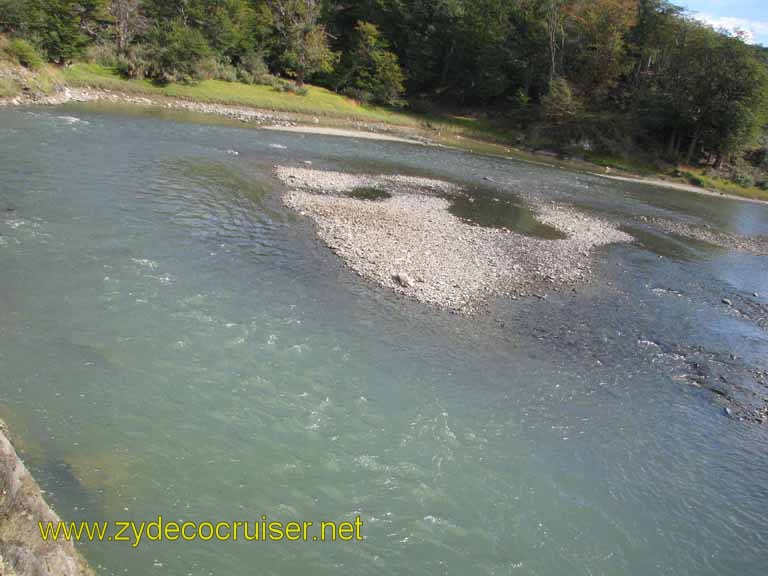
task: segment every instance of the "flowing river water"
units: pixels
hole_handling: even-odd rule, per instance
[[[531,194],[614,218],[657,217],[707,223],[717,230],[749,235],[768,235],[768,207],[611,180],[536,165],[422,146],[264,131],[172,115],[77,106],[0,111],[0,406],[28,465],[58,513],[67,520],[260,520],[363,520],[364,542],[202,542],[82,543],[83,554],[104,575],[388,574],[455,575],[760,575],[768,565],[768,425],[726,415],[727,402],[758,408],[766,400],[768,259],[627,224],[637,242],[600,248],[595,281],[576,290],[493,304],[487,313],[470,319],[408,301],[357,278],[314,238],[309,224],[280,205],[281,184],[271,176],[273,165],[312,161],[315,168],[417,174],[456,180],[498,199],[498,209],[456,205],[484,225],[506,225],[527,234],[550,235],[521,198]]]

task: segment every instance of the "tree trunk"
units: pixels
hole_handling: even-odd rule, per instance
[[[550,0],[549,9],[547,19],[547,25],[550,61],[550,65],[549,78],[550,82],[554,79],[556,72],[557,42],[558,7],[558,0]]]
[[[694,153],[698,142],[701,130],[699,127],[697,127],[691,140],[686,157],[686,163],[690,164],[693,158]]]
[[[677,155],[678,135],[678,129],[676,126],[672,131],[668,145],[668,156],[672,157]]]

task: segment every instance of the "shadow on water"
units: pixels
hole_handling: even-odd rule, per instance
[[[449,211],[454,215],[477,226],[497,228],[505,228],[523,235],[546,239],[564,239],[566,235],[554,227],[544,224],[537,219],[535,214],[522,200],[507,193],[500,197],[487,190],[475,189],[468,194],[449,198],[452,203]]]
[[[388,199],[393,196],[387,191],[371,187],[359,187],[348,193],[349,197],[363,200],[376,201]]]
[[[41,486],[46,486],[51,493],[45,495],[46,500],[55,507],[59,503],[68,503],[67,507],[76,510],[88,510],[92,515],[103,511],[103,501],[101,495],[87,486],[78,476],[76,472],[62,455],[48,453],[31,459],[31,470]],[[21,454],[22,458],[27,455]]]

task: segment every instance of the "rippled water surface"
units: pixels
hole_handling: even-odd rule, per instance
[[[768,210],[761,206],[618,182],[517,162],[411,145],[281,133],[73,108],[0,111],[0,404],[27,462],[60,515],[71,520],[249,520],[342,520],[362,516],[364,543],[145,542],[136,551],[123,543],[84,543],[81,550],[102,574],[229,575],[263,574],[712,575],[762,575],[768,565],[768,426],[726,417],[724,401],[756,406],[765,403],[768,336],[762,314],[768,304],[768,259],[736,253],[628,224],[638,242],[601,249],[597,281],[574,292],[549,294],[549,298],[498,302],[485,317],[463,318],[404,301],[357,278],[314,240],[309,225],[280,206],[281,185],[270,176],[273,164],[311,161],[319,168],[421,174],[454,179],[496,195],[507,214],[536,228],[519,197],[565,202],[619,220],[641,216],[675,218],[741,234],[768,234]],[[495,210],[476,216],[494,220]]]

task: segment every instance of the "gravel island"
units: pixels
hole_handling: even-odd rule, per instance
[[[319,238],[360,276],[419,301],[470,315],[492,296],[503,295],[519,297],[573,286],[591,276],[594,248],[607,244],[632,241],[632,237],[603,220],[557,205],[538,206],[536,211],[540,221],[562,232],[566,238],[554,240],[523,235],[506,229],[479,226],[461,219],[449,211],[453,197],[469,193],[456,184],[437,180],[405,176],[361,175],[284,166],[275,168],[277,177],[291,188],[283,197],[284,204],[314,221]]]

